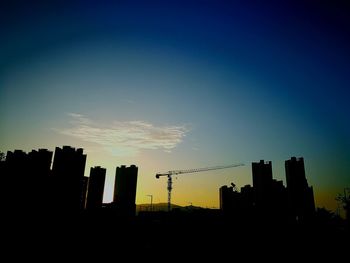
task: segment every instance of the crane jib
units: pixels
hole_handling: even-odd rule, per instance
[[[158,173],[157,172],[156,177],[158,180],[160,176],[167,176],[168,178],[167,188],[168,192],[168,211],[172,210],[171,209],[171,201],[172,181],[172,175],[175,175],[187,173],[192,173],[206,171],[222,169],[231,168],[240,166],[244,166],[244,164],[242,163],[237,163],[239,164],[234,164],[222,166],[217,166],[202,168],[193,169],[181,170],[176,170],[170,171],[163,173]]]
[[[188,173],[192,173],[206,171],[222,169],[231,168],[233,167],[244,166],[243,162],[238,164],[235,164],[222,166],[218,166],[199,168],[194,169],[178,170],[174,170],[162,173],[158,173],[156,174],[156,178],[158,178],[161,176],[165,176],[181,174]]]

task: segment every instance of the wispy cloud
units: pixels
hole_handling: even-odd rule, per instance
[[[145,121],[114,121],[107,125],[95,122],[81,114],[71,113],[67,114],[71,117],[71,127],[63,129],[54,129],[62,134],[74,137],[84,141],[98,144],[111,151],[115,155],[133,155],[144,149],[160,149],[169,152],[179,144],[186,135],[189,129],[186,125],[172,126],[161,126],[157,127],[150,123]]]

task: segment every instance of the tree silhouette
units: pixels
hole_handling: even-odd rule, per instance
[[[6,157],[4,152],[0,151],[0,161],[5,161],[5,159]]]
[[[344,187],[344,191],[341,195],[340,192],[336,198],[337,201],[341,203],[345,211],[346,215],[346,219],[349,225],[350,225],[350,188],[349,187],[345,188]]]

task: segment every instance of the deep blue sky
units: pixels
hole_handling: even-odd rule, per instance
[[[0,99],[1,135],[0,146],[2,151],[43,147],[51,149],[66,144],[84,148],[88,154],[88,165],[101,165],[107,167],[111,186],[115,166],[125,163],[135,163],[140,166],[140,178],[138,186],[138,203],[147,200],[146,194],[160,190],[159,201],[165,201],[165,182],[154,181],[155,172],[171,169],[191,168],[236,162],[246,162],[246,168],[237,168],[235,178],[233,169],[217,179],[213,174],[203,175],[200,184],[195,176],[179,180],[174,201],[184,204],[190,199],[201,205],[217,206],[217,187],[237,180],[239,186],[251,182],[250,162],[262,159],[273,161],[275,179],[284,179],[283,161],[294,155],[304,157],[309,183],[314,185],[317,204],[335,207],[334,195],[349,184],[350,143],[349,100],[350,52],[350,18],[348,5],[339,1],[146,1],[70,1],[30,2],[9,1],[0,7]],[[191,195],[186,187],[198,189]]]

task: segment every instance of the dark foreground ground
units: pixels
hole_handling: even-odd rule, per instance
[[[34,218],[28,215],[17,216],[16,220],[3,220],[2,240],[2,251],[10,253],[12,261],[23,256],[29,259],[39,259],[50,262],[95,260],[99,262],[107,260],[115,262],[133,262],[140,259],[159,261],[182,259],[219,261],[228,259],[233,262],[238,258],[253,259],[257,257],[265,261],[271,259],[281,261],[297,260],[301,262],[305,259],[321,259],[334,262],[349,258],[349,231],[345,225],[332,225],[325,223],[314,222],[307,224],[289,224],[278,222],[263,222],[252,219],[239,219],[228,217],[222,215],[161,213],[142,214],[131,218],[124,218],[108,213],[103,214],[86,214],[59,216],[44,216]]]

